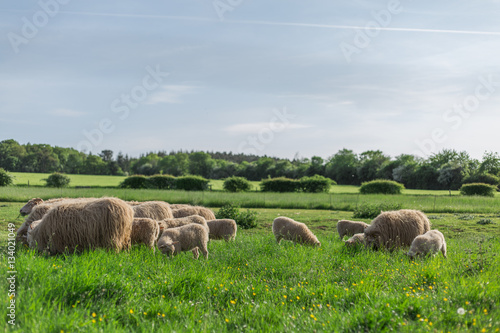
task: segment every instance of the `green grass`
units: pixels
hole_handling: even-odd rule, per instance
[[[393,253],[368,251],[363,249],[347,251],[338,237],[335,226],[338,219],[351,218],[352,212],[316,210],[258,209],[259,228],[239,231],[235,242],[213,241],[209,243],[209,259],[192,260],[192,253],[184,253],[174,258],[168,258],[141,247],[135,247],[129,252],[114,254],[100,250],[76,255],[46,257],[19,246],[16,250],[16,304],[17,326],[6,331],[25,332],[200,332],[225,332],[246,331],[269,332],[408,332],[451,331],[494,332],[500,325],[499,297],[500,293],[500,258],[496,255],[500,250],[500,216],[491,214],[476,214],[474,218],[460,219],[461,215],[445,214],[430,215],[433,227],[443,231],[448,243],[448,260],[441,256],[410,262],[400,250]],[[323,244],[320,248],[297,246],[285,241],[280,245],[276,244],[271,232],[271,221],[281,214],[307,223]],[[22,219],[15,219],[22,203],[0,203],[1,236],[5,237],[6,223],[20,224]],[[7,261],[4,248],[0,257],[2,269],[0,288],[7,291],[6,268]],[[484,225],[475,223],[481,218],[489,218],[495,223]],[[9,299],[2,296],[1,308],[6,309]],[[457,313],[463,307],[464,315]]]

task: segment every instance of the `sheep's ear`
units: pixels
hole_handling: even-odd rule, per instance
[[[171,245],[175,245],[179,243],[179,241],[176,241],[171,243],[173,244]]]

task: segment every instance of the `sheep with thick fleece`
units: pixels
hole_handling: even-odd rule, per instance
[[[215,219],[215,215],[212,210],[209,209],[205,207],[199,206],[189,206],[191,207],[186,207],[174,210],[173,211],[173,217],[175,218],[179,218],[194,215],[199,215],[203,217],[208,221],[209,220],[213,220]]]
[[[155,220],[148,218],[134,218],[133,220],[131,236],[131,244],[144,244],[150,248],[155,249],[155,243],[159,237],[160,229],[158,224]]]
[[[42,204],[47,204],[49,205],[56,204],[70,201],[93,200],[96,198],[57,198],[46,200],[44,201],[43,199],[39,198],[33,198],[20,209],[20,214],[24,216],[30,214],[35,207]]]
[[[171,209],[174,210],[175,210],[188,207],[192,207],[192,205],[186,204],[170,204]]]
[[[279,244],[282,239],[290,240],[296,243],[307,245],[320,246],[321,244],[316,237],[309,229],[304,223],[298,222],[290,218],[286,217],[277,217],[273,222],[272,230],[277,242]]]
[[[163,254],[172,255],[176,255],[181,252],[188,251],[193,251],[194,259],[198,259],[200,249],[206,259],[208,259],[208,251],[207,246],[209,238],[207,229],[201,225],[192,223],[190,224],[174,228],[165,229],[162,234],[157,244],[158,247]]]
[[[441,251],[445,259],[447,256],[447,247],[446,242],[444,236],[440,231],[436,230],[431,230],[423,234],[418,236],[414,239],[412,243],[409,252],[406,254],[412,259],[415,257],[420,256],[433,255]]]
[[[158,224],[160,229],[160,237],[162,232],[166,229],[178,227],[189,224],[193,223],[198,224],[204,226],[208,231],[208,228],[207,221],[202,217],[198,215],[194,215],[181,218],[164,219],[164,220],[157,221]]]
[[[365,244],[365,237],[364,233],[358,233],[349,238],[348,240],[344,241],[344,244],[349,247],[353,247],[357,245],[361,245]]]
[[[237,231],[237,225],[234,219],[215,219],[214,220],[206,221],[209,229],[209,239],[218,240],[224,239],[227,242],[235,239]]]
[[[34,248],[35,246],[33,239],[33,235],[32,234],[34,229],[38,227],[38,225],[43,221],[41,220],[37,220],[33,222],[28,226],[28,227],[26,239],[26,244],[29,246]]]
[[[86,202],[60,203],[49,210],[37,227],[31,230],[31,246],[42,252],[46,251],[51,254],[57,254],[67,252],[71,253],[75,251],[81,252],[87,249],[102,248],[111,249],[117,251],[130,248],[133,217],[133,209],[122,200],[115,198],[104,198]]]
[[[340,220],[337,224],[337,230],[339,234],[341,240],[342,240],[344,236],[353,236],[354,234],[363,233],[365,228],[369,226],[367,223],[359,221]]]
[[[161,201],[149,201],[138,204],[131,205],[134,211],[134,218],[150,218],[157,221],[170,218],[174,218],[173,217],[172,211],[169,204],[165,202]]]
[[[425,233],[430,230],[430,221],[423,212],[415,210],[400,210],[396,211],[383,212],[374,219],[369,227],[364,230],[365,238],[367,247],[372,247],[375,249],[384,248],[392,250],[399,247],[410,246],[413,241],[416,237]]]

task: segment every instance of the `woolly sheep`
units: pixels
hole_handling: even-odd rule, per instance
[[[189,251],[193,251],[194,259],[198,259],[200,249],[206,259],[208,259],[208,254],[207,245],[209,238],[207,229],[201,225],[195,223],[178,227],[166,229],[158,241],[157,246],[163,254],[172,255],[176,255],[180,252]]]
[[[290,240],[296,243],[307,245],[320,246],[321,244],[316,237],[309,229],[304,223],[298,222],[290,218],[286,217],[279,217],[274,219],[272,229],[277,242],[280,243],[281,239]]]
[[[203,217],[208,221],[209,220],[214,220],[215,216],[213,212],[209,209],[201,206],[189,206],[191,207],[186,207],[174,210],[173,211],[173,217],[177,218],[189,216],[194,215],[199,215]]]
[[[218,240],[224,239],[227,243],[230,240],[234,240],[236,236],[237,230],[237,225],[234,219],[215,219],[214,220],[206,221],[209,229],[209,239]]]
[[[30,247],[34,247],[35,245],[33,239],[33,230],[38,227],[38,226],[42,221],[41,219],[33,222],[29,225],[27,229],[28,229],[26,238],[26,242]]]
[[[174,210],[175,210],[188,207],[192,207],[192,205],[186,204],[170,204],[171,209]]]
[[[36,228],[32,229],[30,234],[31,242],[30,246],[42,252],[47,251],[51,254],[79,251],[80,252],[87,249],[100,248],[113,249],[117,251],[130,248],[133,217],[133,209],[122,200],[115,198],[103,198],[88,202],[62,203],[54,206],[42,219]]]
[[[134,211],[134,217],[139,218],[141,217],[146,218],[150,218],[156,221],[171,218],[173,218],[172,211],[169,204],[165,202],[161,201],[147,201],[137,205],[133,205],[132,207]]]
[[[51,205],[69,201],[93,200],[96,198],[57,198],[51,199],[44,201],[43,199],[39,198],[33,198],[20,209],[20,214],[23,216],[31,214],[32,210],[39,205],[44,204]]]
[[[370,226],[364,230],[367,247],[372,247],[375,249],[382,247],[392,251],[396,248],[406,246],[410,246],[414,238],[430,230],[430,222],[426,215],[420,211],[414,210],[399,210],[393,211],[383,212],[374,219]]]
[[[197,215],[194,215],[181,218],[164,219],[164,220],[157,221],[160,231],[160,237],[162,232],[166,229],[178,227],[189,224],[193,223],[198,224],[204,226],[208,231],[208,227],[207,222],[202,216]]]
[[[155,220],[148,218],[134,218],[133,220],[131,236],[131,244],[145,244],[150,248],[155,249],[155,243],[159,237],[160,229],[158,224]]]
[[[365,244],[365,237],[364,233],[358,233],[349,238],[348,240],[344,241],[344,244],[349,247],[353,247],[359,244]]]
[[[447,247],[446,242],[444,236],[440,231],[436,230],[431,230],[423,234],[418,236],[414,239],[412,243],[409,251],[407,254],[412,260],[414,257],[421,256],[432,255],[437,253],[441,251],[444,257],[447,258]]]
[[[337,230],[339,234],[341,240],[342,240],[344,236],[353,236],[354,234],[363,233],[365,228],[369,226],[367,223],[358,221],[340,220],[337,224]]]

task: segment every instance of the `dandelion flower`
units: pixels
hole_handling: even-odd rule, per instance
[[[92,313],[92,317],[96,318],[94,317],[96,317],[96,313],[94,313],[96,312]]]
[[[457,309],[457,313],[460,315],[464,315],[465,313],[465,309],[460,307],[460,308]]]
[[[130,314],[133,314],[134,313],[133,309],[130,309]]]

